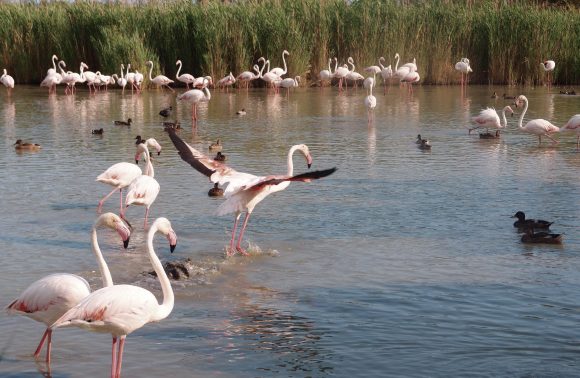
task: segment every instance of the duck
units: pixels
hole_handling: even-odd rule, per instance
[[[227,156],[222,154],[222,153],[218,151],[216,155],[213,160],[222,162],[227,160]]]
[[[169,107],[162,109],[159,113],[160,116],[165,117],[169,117],[171,115],[172,111],[172,106],[169,106]]]
[[[236,114],[239,115],[246,115],[246,113],[245,108],[241,108],[243,109],[237,111]]]
[[[420,134],[417,135],[416,144],[421,144],[424,142],[422,141],[427,141],[426,139],[422,139]]]
[[[526,227],[525,232],[526,232],[521,238],[521,242],[525,243],[544,244],[562,244],[563,238],[563,234],[557,234],[545,232],[541,232],[535,233],[533,227]]]
[[[14,145],[16,150],[37,150],[41,148],[40,144],[25,142],[24,142],[20,139],[18,139]]]
[[[211,188],[208,192],[208,196],[212,197],[216,197],[223,196],[224,192],[224,190],[223,189],[218,187],[218,183],[215,183],[213,188]]]
[[[432,147],[429,141],[424,139],[422,139],[420,144],[418,145],[419,149],[426,150],[430,150]]]
[[[480,133],[479,135],[480,139],[499,139],[500,137],[500,131],[496,129],[495,133],[489,133],[491,132],[484,133]]]
[[[97,135],[102,135],[104,130],[102,129],[104,128],[99,128],[101,129],[96,129],[92,130],[92,134]]]
[[[514,227],[523,228],[531,227],[537,229],[547,229],[555,222],[551,222],[543,220],[530,219],[526,219],[525,213],[521,211],[518,211],[511,217],[519,219],[513,223]]]
[[[130,119],[129,117],[127,121],[117,121],[119,120],[114,121],[115,126],[116,125],[131,126],[132,121],[131,117]]]
[[[516,99],[516,97],[514,96],[509,96],[504,93],[503,95],[503,99]]]
[[[222,147],[220,139],[217,139],[216,143],[212,143],[209,147],[209,150],[212,151],[221,151],[223,149],[223,145]]]
[[[494,91],[492,95],[491,94],[491,98],[496,99],[499,97],[495,91]]]

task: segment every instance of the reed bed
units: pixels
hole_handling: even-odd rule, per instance
[[[153,75],[161,73],[174,78],[176,71],[175,60],[182,59],[185,71],[196,75],[210,75],[216,78],[250,69],[261,55],[271,60],[271,67],[282,66],[281,52],[285,49],[291,53],[287,60],[289,76],[297,75],[316,81],[318,72],[327,67],[328,59],[337,56],[340,63],[353,56],[359,72],[383,55],[392,66],[396,51],[402,56],[401,64],[416,58],[424,84],[449,84],[458,82],[459,76],[453,65],[462,57],[468,57],[474,70],[469,82],[483,84],[519,84],[536,85],[542,83],[545,75],[539,63],[548,58],[556,61],[554,84],[569,85],[580,83],[580,9],[573,6],[546,6],[530,1],[505,0],[404,2],[396,1],[359,0],[348,3],[343,0],[249,0],[230,3],[211,1],[193,3],[189,1],[153,2],[137,5],[92,2],[24,4],[0,3],[0,20],[1,62],[20,83],[39,83],[50,66],[50,58],[54,53],[67,62],[67,69],[77,71],[82,60],[93,70],[108,73],[119,72],[121,63],[131,63],[132,68],[146,73],[145,61],[152,60],[155,64]]]

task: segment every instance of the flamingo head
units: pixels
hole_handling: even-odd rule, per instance
[[[125,249],[127,248],[129,243],[131,231],[130,226],[126,223],[117,215],[113,213],[109,212],[100,216],[97,220],[95,224],[95,228],[103,227],[107,227],[113,230],[117,231],[123,242],[123,245]]]
[[[286,49],[285,51],[284,49],[283,54],[290,55],[290,54]]]
[[[176,63],[176,65],[182,64],[181,60],[177,60]]]
[[[506,106],[504,109],[504,112],[508,113],[509,111],[511,117],[512,115],[513,117],[514,112],[512,108],[510,106]]]
[[[143,154],[147,157],[149,157],[150,156],[149,151],[143,140],[141,143],[137,143],[137,150],[135,156],[136,165],[138,162],[142,154]]]
[[[308,146],[304,144],[301,144],[296,146],[297,150],[301,152],[305,158],[307,163],[308,168],[310,168],[313,160],[309,151],[309,150]]]
[[[524,102],[527,102],[527,98],[523,95],[519,95],[515,101],[514,104],[516,107],[522,106]]]
[[[172,253],[176,246],[177,242],[177,238],[176,234],[172,228],[170,221],[166,218],[161,217],[161,218],[156,219],[152,227],[156,225],[157,230],[167,237],[168,242],[169,240],[170,248],[170,252]]]

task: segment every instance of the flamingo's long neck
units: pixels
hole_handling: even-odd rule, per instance
[[[285,54],[283,51],[282,58],[283,56],[284,70],[284,74],[288,73],[287,72],[287,64],[285,58]]]
[[[56,73],[56,60],[58,59],[56,55],[53,55],[52,60],[53,64],[53,68],[55,71]]]
[[[179,61],[178,62],[179,67],[177,72],[176,74],[176,78],[179,78],[179,74],[182,67],[182,63],[183,62]]]
[[[381,69],[382,70],[386,69],[385,68],[383,64],[382,65],[382,60],[385,60],[383,59],[385,58],[381,57],[378,62]]]
[[[122,63],[121,66],[121,78],[124,79],[124,67]]]
[[[152,164],[148,149],[146,147],[145,157],[147,166],[146,170],[146,174],[151,177],[153,178],[154,176],[154,171],[153,164]]]
[[[208,102],[211,98],[211,93],[210,93],[208,88],[207,85],[204,87],[205,97]]]
[[[506,112],[505,107],[502,111],[502,118],[503,124],[503,128],[506,128],[507,130],[507,119],[505,113]]]
[[[523,129],[522,123],[523,125],[523,119],[526,112],[528,108],[528,102],[527,98],[524,100],[525,104],[524,109],[521,114],[518,123],[518,127],[519,129]],[[518,100],[515,101],[519,101],[519,98]]]
[[[335,65],[334,72],[335,74],[338,67],[338,61],[336,57],[335,58]]]
[[[266,66],[266,61],[264,58],[263,63],[263,65],[259,73],[259,78],[263,78],[263,73]]]
[[[113,282],[111,274],[107,264],[104,259],[98,243],[97,236],[97,225],[93,226],[91,238],[93,253],[95,254],[101,275],[103,284],[103,287],[113,286]]]
[[[151,65],[149,73],[149,79],[150,81],[154,80],[152,78],[152,76],[153,62],[151,62]]]
[[[130,64],[128,64],[126,73],[126,77],[128,77],[130,68]]]
[[[162,265],[153,248],[153,241],[155,233],[158,231],[158,219],[152,225],[147,236],[147,251],[152,265],[159,279],[161,285],[163,296],[163,303],[158,307],[156,312],[152,316],[152,321],[160,320],[166,318],[172,311],[174,304],[174,294],[169,280]]]
[[[400,58],[399,54],[397,53],[395,56],[396,62],[394,71],[396,72],[398,70],[398,66]]]
[[[62,74],[65,75],[66,75],[66,73],[63,68],[61,64],[61,63],[64,64],[65,64],[65,62],[61,60],[58,65],[60,69]]]
[[[287,158],[287,163],[288,171],[287,175],[290,176],[294,175],[293,174],[293,156],[294,152],[298,149],[298,146],[293,146],[289,151]]]

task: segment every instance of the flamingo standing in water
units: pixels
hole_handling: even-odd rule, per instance
[[[209,82],[205,78],[203,90],[195,89],[190,90],[181,94],[177,96],[177,100],[180,101],[190,102],[192,105],[192,120],[195,124],[197,120],[197,104],[203,101],[210,101],[211,95],[207,86]]]
[[[469,129],[468,134],[473,130],[481,128],[494,128],[499,130],[507,128],[507,120],[505,114],[509,111],[513,116],[513,109],[509,106],[507,106],[502,109],[502,115],[503,123],[504,124],[500,123],[500,118],[497,113],[495,109],[491,108],[487,108],[481,111],[479,115],[474,117],[473,116],[471,120],[477,125]]]
[[[558,127],[552,124],[548,121],[543,119],[535,119],[530,121],[524,126],[522,126],[523,119],[526,112],[528,108],[528,99],[523,95],[519,95],[516,101],[516,106],[521,106],[522,103],[524,103],[524,109],[520,116],[518,123],[518,128],[523,131],[532,134],[537,135],[539,139],[539,144],[541,144],[541,137],[544,136],[548,138],[555,143],[559,142],[553,138],[549,135],[561,131]]]
[[[384,57],[380,57],[379,60],[379,65],[381,69],[381,75],[383,82],[383,93],[386,94],[388,81],[393,77],[393,71],[391,67],[391,65],[385,66],[381,63],[386,60],[385,59]]]
[[[132,204],[145,206],[146,210],[144,224],[145,228],[147,225],[148,215],[150,206],[152,205],[160,191],[160,185],[154,178],[154,170],[151,161],[149,151],[145,143],[139,143],[137,146],[137,153],[135,157],[136,162],[138,161],[140,155],[144,155],[147,165],[145,174],[139,176],[130,183],[125,199],[125,207],[128,207]]]
[[[572,131],[576,132],[577,136],[577,152],[580,148],[580,114],[577,114],[570,118],[570,119],[564,126],[560,128],[560,132]]]
[[[547,60],[545,61],[540,63],[541,66],[546,73],[547,77],[548,84],[548,88],[550,89],[552,80],[551,76],[551,72],[554,71],[555,67],[555,61],[551,60]]]
[[[467,75],[469,72],[473,72],[470,66],[469,61],[467,58],[462,58],[461,61],[457,62],[455,65],[455,69],[461,73],[461,86],[463,86],[467,84]]]
[[[253,70],[257,73],[255,74],[250,71],[245,71],[240,74],[237,78],[238,82],[244,82],[247,89],[249,88],[249,83],[252,81],[257,79],[261,77],[260,67],[256,64],[253,66]]]
[[[402,83],[409,83],[409,93],[413,93],[413,89],[412,84],[420,81],[420,77],[419,73],[415,71],[411,71],[399,81]]]
[[[52,330],[48,327],[56,320],[90,294],[90,286],[84,278],[73,274],[65,273],[55,273],[47,276],[33,283],[16,299],[6,307],[7,313],[24,315],[36,321],[44,323],[47,327],[34,354],[34,358],[38,358],[45,342],[47,340],[46,364],[50,366]],[[105,213],[98,218],[92,228],[91,240],[93,253],[95,254],[103,282],[103,287],[113,286],[111,275],[98,244],[97,235],[97,229],[106,227],[118,232],[123,241],[124,249],[128,246],[130,235],[130,230],[120,217],[112,213]]]
[[[111,378],[120,378],[121,374],[123,352],[126,336],[148,323],[160,321],[170,314],[174,305],[174,296],[169,279],[159,259],[156,255],[153,246],[153,240],[155,233],[159,231],[168,239],[170,246],[170,251],[173,252],[177,239],[169,221],[165,218],[157,218],[147,233],[147,251],[151,263],[160,282],[163,295],[163,301],[160,305],[154,294],[147,290],[133,285],[115,285],[99,289],[86,297],[77,305],[69,310],[51,325],[50,329],[69,326],[74,326],[98,333],[110,333],[112,337],[112,355]]]
[[[284,67],[283,69],[278,67],[276,67],[268,71],[269,72],[279,77],[280,77],[286,74],[287,72],[287,64],[285,59],[285,55],[290,55],[288,51],[286,50],[284,50],[282,54],[283,64],[284,62]]]
[[[114,187],[112,191],[100,200],[98,205],[97,212],[100,213],[104,203],[115,191],[119,190],[120,194],[120,212],[121,216],[124,214],[123,209],[123,200],[122,189],[128,187],[134,179],[142,175],[141,169],[135,164],[125,162],[121,162],[113,165],[97,177],[96,181],[108,184]],[[139,144],[137,147],[138,150],[134,160],[138,161],[140,155],[147,150],[147,156],[149,155],[148,150],[144,144]]]
[[[334,77],[338,78],[339,80],[339,91],[340,93],[343,89],[343,82],[350,71],[347,65],[346,64],[340,67],[338,67],[337,59],[335,56],[334,61],[335,59],[335,64]]]
[[[169,84],[173,83],[174,81],[163,75],[158,75],[154,78],[152,78],[153,63],[152,61],[148,61],[147,60],[146,65],[150,65],[149,76],[149,80],[154,84],[158,86],[163,87],[164,86],[168,88],[173,92],[175,91],[170,87],[169,88]]]
[[[218,215],[235,213],[235,219],[229,248],[227,252],[228,256],[233,255],[236,251],[244,255],[248,254],[241,244],[248,221],[256,205],[271,194],[286,189],[292,181],[309,182],[314,179],[323,178],[335,172],[336,168],[319,171],[315,171],[293,176],[293,164],[292,159],[294,152],[299,151],[306,159],[309,168],[313,162],[308,147],[303,144],[292,146],[289,151],[287,157],[288,170],[286,175],[256,176],[248,173],[238,172],[222,163],[208,157],[190,146],[177,136],[174,130],[167,130],[173,143],[179,152],[181,158],[201,173],[209,177],[211,182],[223,185],[228,184],[224,193],[226,200],[218,209]],[[246,213],[236,246],[234,251],[235,235],[241,213],[245,211]]]
[[[180,72],[182,68],[182,62],[181,60],[177,60],[175,64],[179,66],[177,73],[176,74],[176,79],[181,82],[186,84],[186,88],[189,89],[189,84],[193,84],[195,80],[194,76],[190,74],[185,73],[181,75],[179,75]]]
[[[7,70],[5,69],[3,69],[3,74],[0,78],[0,82],[6,87],[9,94],[11,94],[11,91],[14,87],[14,80],[12,76],[8,75]]]
[[[333,77],[331,66],[332,59],[329,59],[328,62],[328,70],[325,69],[320,71],[319,75],[321,86],[321,87],[324,86],[324,82],[327,81],[331,81]]]
[[[374,78],[367,78],[365,81],[369,79],[368,84],[368,88],[369,92],[368,96],[365,97],[364,102],[365,106],[367,107],[368,123],[370,124],[373,118],[374,113],[374,109],[376,106],[376,98],[372,93],[372,89],[374,85]]]

